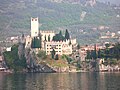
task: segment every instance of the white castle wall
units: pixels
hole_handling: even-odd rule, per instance
[[[46,37],[47,42],[48,40],[49,35],[50,37],[50,41],[52,41],[53,37],[54,35],[55,37],[55,35],[54,31],[40,31],[41,35],[41,40],[42,38],[41,42],[42,40],[42,48],[45,49],[44,40],[45,42],[45,35]]]

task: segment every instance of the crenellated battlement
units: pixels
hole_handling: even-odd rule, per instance
[[[54,31],[50,31],[46,30],[48,31],[40,31],[40,33],[56,33]]]

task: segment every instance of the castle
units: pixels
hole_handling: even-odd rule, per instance
[[[55,32],[53,31],[43,31],[39,30],[39,23],[38,18],[31,18],[31,35],[26,37],[25,49],[26,48],[31,48],[32,41],[35,37],[36,38],[39,40],[40,38],[41,49],[45,51],[46,53],[46,55],[50,55],[52,50],[54,49],[56,53],[56,54],[61,55],[65,54],[66,55],[72,54],[72,46],[76,44],[76,39],[70,39],[62,41],[53,41],[53,37],[55,36]],[[37,49],[39,49],[38,47]]]

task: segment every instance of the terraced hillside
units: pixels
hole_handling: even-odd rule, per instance
[[[99,35],[100,35],[101,31],[96,30],[96,31],[91,30],[91,28],[97,27],[101,25],[107,26],[110,27],[110,31],[118,31],[119,29],[120,18],[116,18],[117,12],[111,7],[101,3],[96,2],[98,3],[93,7],[87,6],[86,8],[85,6],[78,4],[58,3],[52,2],[45,0],[2,0],[4,1],[0,1],[0,40],[4,39],[8,36],[16,35],[20,35],[22,32],[26,34],[29,34],[30,32],[30,18],[33,17],[39,17],[39,18],[41,25],[40,30],[55,30],[55,31],[59,30],[63,30],[63,33],[67,27],[68,31],[69,30],[73,37],[77,37],[77,40],[82,44],[90,43],[95,42]],[[82,17],[82,21],[81,19]]]

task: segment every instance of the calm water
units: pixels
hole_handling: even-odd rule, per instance
[[[10,74],[0,73],[0,90],[120,90],[120,73],[45,73],[39,74],[41,73],[29,74]]]

